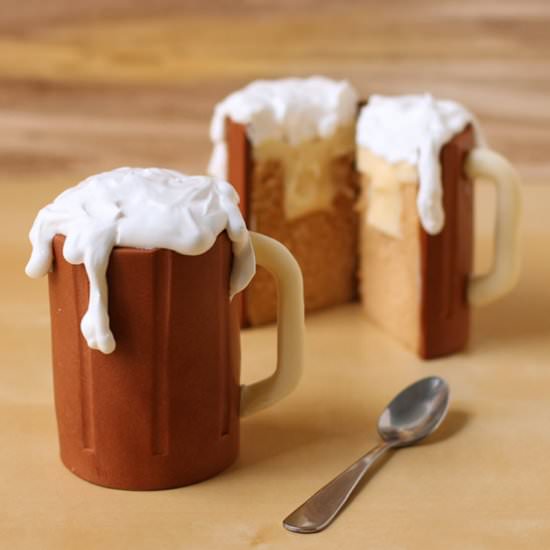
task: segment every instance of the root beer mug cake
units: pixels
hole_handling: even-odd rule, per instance
[[[518,223],[520,207],[519,182],[516,173],[506,160],[484,146],[477,123],[472,114],[456,102],[436,99],[427,94],[389,97],[372,96],[360,112],[356,133],[358,169],[361,175],[360,272],[359,289],[363,306],[369,318],[425,358],[437,357],[461,350],[466,345],[469,331],[470,307],[487,303],[507,293],[515,284],[519,270],[518,245]],[[473,219],[474,180],[480,176],[495,182],[497,193],[496,233],[493,267],[488,274],[472,279]]]
[[[302,276],[296,262],[283,244],[260,234],[248,231],[239,209],[237,192],[224,179],[189,175],[165,169],[122,168],[94,176],[67,190],[39,212],[30,233],[33,250],[25,272],[33,278],[48,274],[49,282],[55,403],[62,462],[75,474],[93,483],[116,488],[146,490],[183,486],[215,475],[236,460],[239,442],[239,417],[260,410],[287,395],[299,381],[302,362],[303,310]],[[240,366],[239,310],[233,297],[253,280],[257,261],[275,276],[279,292],[277,369],[269,378],[247,386],[239,386]]]
[[[303,272],[306,310],[311,311],[350,301],[356,296],[357,251],[357,214],[355,207],[358,189],[354,167],[354,138],[358,99],[356,91],[348,82],[319,77],[256,81],[230,95],[215,107],[210,132],[213,148],[209,169],[210,173],[231,182],[240,194],[242,214],[250,228],[272,236],[287,246],[296,258]],[[261,271],[244,292],[243,322],[247,325],[258,325],[275,319],[276,298],[273,280]]]

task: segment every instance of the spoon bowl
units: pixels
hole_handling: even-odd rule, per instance
[[[420,380],[406,388],[395,397],[382,412],[378,422],[378,432],[382,439],[391,443],[396,447],[401,447],[411,445],[426,437],[436,430],[447,414],[450,395],[448,384],[442,378],[431,376]]]

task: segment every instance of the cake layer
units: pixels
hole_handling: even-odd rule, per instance
[[[253,147],[253,157],[256,164],[268,163],[274,161],[281,165],[283,176],[284,196],[283,205],[285,218],[290,221],[315,212],[332,209],[335,196],[339,191],[340,183],[334,179],[334,175],[331,165],[335,159],[352,154],[354,150],[354,135],[355,129],[353,125],[347,125],[336,129],[332,135],[322,139],[318,138],[305,141],[297,145],[292,145],[286,141],[278,140],[269,140]]]
[[[418,184],[418,176],[416,168],[412,165],[404,161],[392,164],[382,157],[376,155],[366,148],[359,148],[357,152],[357,163],[359,171],[368,178],[369,183],[368,192],[368,198],[364,197],[364,199],[358,208],[366,208],[365,223],[375,227],[385,234],[398,238],[402,237],[401,218],[404,206],[401,190],[402,184]]]
[[[417,185],[406,185],[399,189],[401,207],[399,216],[401,237],[394,237],[367,223],[367,211],[362,211],[360,238],[360,265],[359,290],[363,308],[370,320],[415,351],[418,350],[420,327],[420,305],[421,297],[420,276],[421,248],[418,236],[419,222],[416,207]],[[370,183],[367,176],[362,176],[364,192],[368,193]]]
[[[310,311],[352,300],[356,293],[357,247],[357,215],[355,208],[358,187],[353,148],[344,154],[341,148],[342,136],[350,136],[350,130],[335,133],[333,148],[329,147],[330,139],[324,144],[306,142],[298,147],[294,157],[274,154],[286,149],[283,145],[257,150],[247,138],[245,126],[227,119],[227,132],[229,181],[235,186],[241,197],[241,207],[249,228],[277,239],[288,247],[299,263],[303,273],[306,310]],[[318,180],[324,181],[332,197],[330,204],[317,205],[315,209],[294,218],[287,213],[286,198],[289,170],[299,174],[300,148],[317,150],[317,165],[323,172],[316,174]],[[276,316],[276,291],[274,281],[263,269],[259,270],[244,294],[244,323],[255,325],[273,321]],[[313,156],[309,161],[315,163]]]
[[[442,205],[446,222],[438,234],[430,235],[422,226],[417,207],[418,176],[411,181],[410,165],[399,163],[393,165],[363,148],[359,152],[359,164],[364,168],[368,159],[371,170],[362,174],[362,202],[360,249],[361,262],[360,291],[363,306],[370,319],[425,358],[436,357],[458,351],[466,345],[469,326],[469,307],[465,296],[472,269],[472,218],[473,202],[471,182],[464,176],[463,167],[466,154],[474,146],[474,132],[469,124],[465,130],[454,136],[442,149],[439,156],[443,194]],[[391,227],[399,229],[395,234],[369,222],[369,201],[384,192],[392,196],[391,207],[385,210],[392,218],[398,213],[399,219],[397,225],[392,221]],[[387,187],[371,180],[382,175],[388,183]]]

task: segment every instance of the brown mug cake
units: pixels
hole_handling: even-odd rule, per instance
[[[211,124],[211,138],[214,146],[209,168],[211,174],[228,179],[237,190],[241,198],[240,205],[248,227],[272,237],[286,245],[297,260],[303,273],[305,305],[308,312],[347,302],[356,298],[358,214],[355,208],[358,192],[357,174],[355,170],[354,136],[358,97],[350,82],[318,77],[255,81],[231,94],[216,106]],[[272,278],[261,270],[244,293],[243,324],[257,325],[272,321],[276,318],[276,293]]]
[[[31,231],[33,253],[26,270],[31,277],[49,273],[55,399],[62,462],[75,474],[94,483],[114,488],[145,490],[177,487],[203,480],[223,470],[235,460],[239,445],[239,417],[263,408],[288,394],[300,379],[302,354],[303,306],[301,272],[289,252],[275,240],[247,231],[238,208],[238,198],[233,188],[223,181],[205,177],[190,177],[170,170],[125,168],[94,176],[62,194],[39,213]],[[256,261],[275,275],[280,293],[277,371],[270,378],[248,386],[239,386],[240,368],[239,306],[236,296],[254,276]]]
[[[360,294],[364,309],[369,318],[424,358],[440,357],[463,349],[469,337],[470,308],[499,298],[515,285],[519,269],[518,223],[520,210],[519,178],[507,161],[484,146],[474,116],[454,101],[437,100],[429,95],[388,97],[372,96],[361,111],[357,126],[357,161],[362,183],[360,246]],[[481,176],[492,180],[497,187],[496,246],[493,268],[488,275],[472,278],[474,180]]]

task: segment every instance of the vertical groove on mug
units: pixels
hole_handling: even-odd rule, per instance
[[[169,404],[168,381],[169,350],[171,335],[171,318],[173,252],[165,250],[158,250],[153,257],[153,279],[154,330],[152,368],[154,370],[152,378],[153,382],[152,418],[153,455],[167,455],[169,451]]]
[[[445,214],[445,223],[441,232],[436,235],[430,235],[420,228],[421,268],[421,277],[422,281],[420,314],[421,318],[419,353],[424,358],[431,358],[443,356],[463,349],[468,339],[470,313],[466,296],[472,265],[472,240],[473,236],[472,217],[473,209],[471,183],[464,173],[463,166],[465,157],[474,145],[474,132],[470,124],[460,133],[455,135],[442,149],[440,154],[441,176],[443,188],[443,203]]]
[[[453,308],[455,300],[455,274],[458,252],[442,254],[443,267],[442,265],[442,280],[440,290],[442,294],[441,303],[441,315],[443,319],[450,319],[453,314]],[[446,231],[442,231],[441,236],[443,241],[442,245],[445,250],[455,250],[456,240],[456,212],[458,196],[457,190],[459,183],[457,176],[456,181],[448,181],[444,190],[443,201],[445,213],[445,221]],[[458,160],[455,157],[448,154],[445,160],[447,164],[447,169],[452,171],[457,170],[460,172],[455,166]],[[439,160],[443,165],[443,157]]]
[[[82,291],[81,285],[82,279],[79,272],[84,269],[82,266],[72,266],[72,281],[75,298],[75,313],[78,321],[74,324],[77,328],[76,341],[78,342],[80,375],[80,390],[82,446],[85,451],[94,452],[95,446],[93,410],[93,394],[92,389],[93,379],[91,350],[86,343],[81,333],[80,324],[83,316],[86,310],[86,297]]]
[[[221,371],[220,391],[221,415],[221,436],[225,436],[229,433],[230,425],[230,417],[231,397],[230,386],[231,382],[230,378],[231,374],[229,366],[230,361],[229,356],[229,343],[230,333],[229,306],[228,301],[229,299],[228,274],[231,268],[231,253],[228,254],[226,246],[218,246],[219,263],[218,272],[222,283],[217,285],[218,290],[221,294],[219,304],[225,304],[225,307],[221,307],[218,318],[219,326],[220,355],[219,360],[224,367]]]

